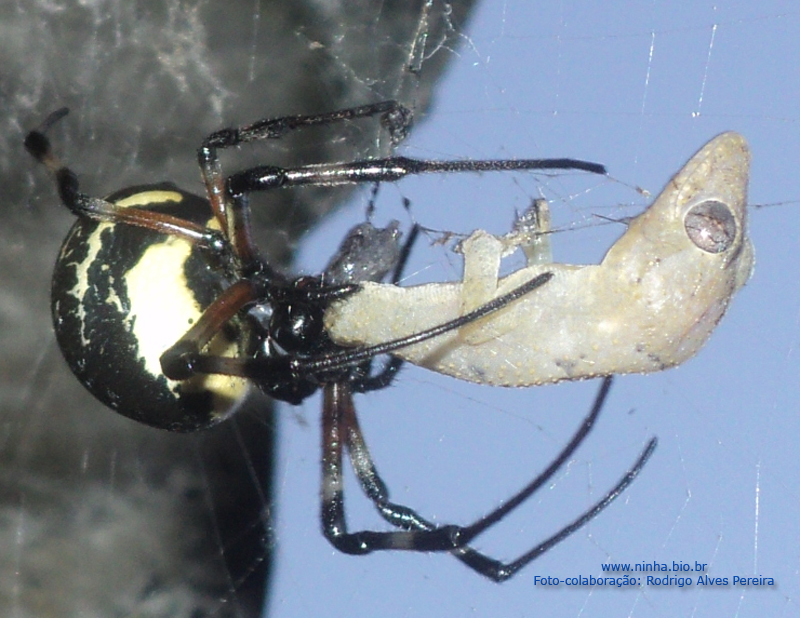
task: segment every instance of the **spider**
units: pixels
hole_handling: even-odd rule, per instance
[[[205,138],[197,153],[207,197],[194,196],[169,183],[128,188],[100,200],[80,192],[77,176],[57,159],[45,132],[68,113],[59,109],[25,137],[25,149],[54,174],[61,201],[78,217],[64,242],[53,272],[52,311],[57,340],[70,369],[91,393],[115,411],[143,423],[172,431],[192,431],[212,426],[233,414],[251,382],[272,398],[297,405],[319,389],[323,390],[321,520],[324,535],[337,549],[352,555],[381,550],[447,551],[482,576],[502,582],[600,513],[634,480],[654,450],[657,439],[651,439],[633,466],[598,503],[553,535],[509,564],[490,558],[470,546],[473,539],[506,516],[549,480],[586,438],[606,400],[612,378],[605,378],[588,415],[565,447],[546,470],[502,506],[468,526],[436,525],[407,507],[393,503],[371,459],[357,419],[352,395],[388,387],[403,363],[391,352],[459,328],[498,310],[546,284],[552,276],[547,271],[462,316],[405,337],[370,346],[347,348],[332,343],[325,330],[322,317],[329,304],[357,292],[361,282],[382,280],[391,272],[396,285],[417,232],[413,229],[401,247],[396,224],[377,230],[368,223],[353,229],[322,276],[290,278],[278,272],[260,257],[251,237],[249,221],[249,193],[278,187],[395,181],[409,174],[519,170],[572,169],[604,174],[603,165],[573,159],[432,161],[398,157],[286,168],[260,166],[224,177],[217,150],[259,140],[278,138],[288,131],[378,116],[395,143],[404,137],[411,122],[411,112],[392,100],[322,114],[287,116],[218,131]],[[343,451],[347,452],[362,489],[394,531],[347,531],[342,475]],[[371,367],[374,356],[389,355],[380,369]]]

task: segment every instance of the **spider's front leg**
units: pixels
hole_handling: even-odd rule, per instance
[[[232,205],[227,197],[225,179],[219,159],[218,150],[234,147],[250,142],[280,138],[288,132],[308,127],[329,125],[340,122],[376,116],[380,116],[382,125],[388,130],[393,144],[397,144],[404,139],[412,123],[412,115],[410,111],[395,101],[390,100],[326,113],[306,115],[296,115],[264,119],[248,125],[218,130],[206,137],[198,151],[198,161],[208,196],[215,214],[222,227],[229,232],[229,237],[233,237],[233,222],[230,218],[229,209]]]
[[[208,136],[198,151],[198,158],[210,202],[220,224],[244,261],[251,252],[251,241],[245,235],[249,227],[245,222],[249,211],[248,196],[251,192],[306,185],[331,186],[360,183],[375,183],[396,181],[409,175],[433,173],[482,172],[497,172],[563,169],[584,171],[597,174],[606,174],[605,166],[599,164],[570,158],[546,159],[434,161],[395,157],[326,164],[313,164],[290,168],[267,165],[242,171],[225,178],[219,161],[218,150],[253,141],[278,138],[291,130],[380,115],[384,127],[389,131],[393,144],[398,144],[405,136],[411,124],[412,113],[393,100],[323,114],[291,116],[262,120],[247,126],[223,129]]]

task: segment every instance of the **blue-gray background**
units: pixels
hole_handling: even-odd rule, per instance
[[[486,2],[465,22],[454,19],[455,34],[441,50],[434,35],[415,69],[450,59],[430,109],[416,109],[419,125],[401,152],[423,158],[579,157],[607,164],[612,180],[575,174],[428,178],[382,187],[376,218],[410,222],[401,198],[411,199],[411,217],[428,227],[465,233],[480,227],[500,234],[533,197],[548,197],[560,232],[552,237],[557,261],[596,262],[623,229],[600,219],[634,215],[649,202],[634,187],[655,193],[705,141],[725,129],[743,132],[753,148],[750,231],[757,253],[756,272],[704,350],[685,366],[659,375],[619,378],[594,433],[550,485],[477,545],[491,555],[510,558],[544,538],[596,501],[628,468],[651,435],[660,437],[660,447],[636,483],[600,517],[501,587],[483,580],[449,556],[390,553],[365,557],[342,556],[323,539],[318,526],[319,399],[279,410],[274,501],[261,497],[255,509],[277,517],[275,562],[267,614],[274,616],[798,616],[800,551],[796,457],[798,300],[796,242],[800,224],[797,173],[800,10],[792,2]],[[0,117],[3,225],[0,229],[0,370],[0,463],[0,613],[13,617],[122,615],[183,616],[192,612],[152,607],[157,591],[175,592],[179,608],[183,583],[197,593],[200,566],[237,546],[222,540],[225,521],[206,507],[219,466],[201,449],[203,437],[168,436],[117,417],[92,400],[66,371],[51,334],[47,305],[49,271],[71,215],[56,207],[52,183],[19,148],[25,131],[56,106],[71,105],[74,113],[54,131],[54,140],[93,194],[167,178],[200,192],[192,153],[200,137],[215,128],[256,118],[356,104],[396,94],[406,101],[425,101],[401,64],[389,75],[378,70],[401,46],[381,29],[402,3],[360,3],[374,8],[338,32],[347,5],[329,2],[290,3],[291,20],[268,12],[280,2],[32,1],[0,3],[0,100],[9,112]],[[475,387],[409,367],[391,389],[356,400],[376,463],[397,500],[440,522],[466,523],[493,508],[546,466],[584,416],[597,386],[591,383],[521,390]],[[534,576],[601,575],[600,564],[612,562],[708,562],[711,577],[770,575],[775,588],[545,589],[534,586]],[[301,240],[301,270],[318,272],[347,229],[363,219],[366,192]],[[444,248],[422,242],[413,255],[406,284],[459,278],[461,262]],[[171,539],[194,538],[185,510],[211,524],[211,556],[188,553],[173,559],[173,547],[147,535],[160,529]],[[238,573],[221,594],[210,585],[215,616],[237,615],[244,587]],[[348,477],[352,527],[381,526]],[[284,162],[296,148],[292,142],[242,153],[248,162]],[[360,130],[345,126],[346,138],[304,155],[307,160],[335,159]],[[267,464],[239,446],[253,434],[235,435],[222,449],[257,468]],[[242,531],[258,530],[259,517],[243,506]],[[268,555],[255,544],[257,557],[243,566],[252,573]],[[320,61],[330,82],[302,71]],[[271,428],[269,416],[249,413],[247,419]],[[325,190],[306,201],[317,204],[331,192]],[[347,48],[354,39],[362,45],[361,56]],[[420,36],[428,31],[416,8]]]
[[[797,434],[798,241],[798,72],[800,17],[792,3],[665,3],[621,2],[535,3],[512,1],[481,4],[428,118],[403,151],[421,157],[511,157],[574,156],[605,162],[614,178],[655,193],[706,140],[725,130],[737,130],[748,138],[753,152],[750,198],[751,205],[783,204],[750,211],[750,233],[758,255],[754,277],[736,299],[708,345],[685,366],[659,375],[619,378],[596,430],[563,473],[514,517],[477,543],[490,554],[510,557],[547,535],[595,501],[629,466],[649,436],[658,435],[660,447],[634,486],[602,515],[502,587],[482,580],[448,557],[390,554],[353,559],[331,550],[316,530],[317,402],[303,406],[309,429],[285,422],[280,443],[277,575],[271,608],[273,616],[332,615],[436,616],[798,616]],[[586,384],[518,390],[471,387],[410,368],[388,392],[359,398],[358,407],[374,456],[396,499],[444,522],[465,522],[486,512],[540,470],[564,443],[590,403],[596,385]],[[429,227],[466,232],[476,228],[506,231],[515,208],[522,208],[543,189],[560,224],[595,225],[594,213],[612,217],[642,208],[648,201],[621,184],[569,176],[537,181],[515,177],[427,179],[382,190],[389,203],[399,193],[413,200],[413,217]],[[534,575],[599,575],[601,562],[709,563],[709,575],[723,577],[763,575],[775,578],[775,588],[555,589],[535,588]],[[596,260],[621,229],[607,225],[553,236],[557,261]],[[357,205],[318,230],[303,247],[307,268],[317,270],[357,213]],[[417,253],[409,282],[458,276],[459,261],[428,248]],[[376,519],[365,509],[356,522],[368,526]]]

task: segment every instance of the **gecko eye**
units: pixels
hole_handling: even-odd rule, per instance
[[[727,204],[714,200],[707,200],[692,207],[686,215],[684,223],[687,234],[693,243],[702,250],[714,254],[721,253],[728,250],[735,240],[737,227],[735,219]]]

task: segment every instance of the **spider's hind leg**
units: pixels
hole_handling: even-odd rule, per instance
[[[655,449],[656,439],[651,439],[638,459],[617,484],[596,504],[560,530],[512,562],[504,563],[482,554],[468,545],[475,538],[501,520],[530,497],[558,471],[586,438],[602,408],[611,384],[611,378],[606,378],[600,388],[591,410],[568,444],[542,473],[502,506],[468,526],[437,526],[407,507],[390,502],[387,487],[377,472],[359,427],[349,385],[338,383],[326,385],[323,418],[323,437],[322,522],[325,535],[334,546],[347,553],[361,554],[379,550],[447,551],[476,572],[496,582],[504,581],[587,523],[613,502],[637,476]],[[345,520],[342,469],[342,445],[347,447],[351,462],[364,492],[384,519],[402,530],[385,532],[369,531],[348,532]]]
[[[154,203],[161,202],[159,191],[164,190],[164,184],[141,188],[139,192],[140,201],[134,206],[127,206],[81,193],[78,177],[69,167],[65,166],[54,152],[47,133],[53,125],[65,117],[70,111],[65,107],[52,112],[37,128],[26,134],[24,145],[29,154],[45,166],[54,176],[61,201],[77,217],[104,222],[124,224],[182,238],[217,253],[224,252],[223,242],[218,231],[189,220],[149,209]],[[192,196],[170,186],[165,192],[172,194],[176,201]],[[152,189],[152,195],[147,189]]]
[[[381,550],[393,550],[432,551],[462,550],[454,545],[450,533],[451,527],[439,528],[422,518],[413,509],[388,502],[388,489],[377,473],[358,426],[349,382],[327,383],[324,390],[324,401],[322,425],[323,454],[322,459],[321,519],[324,534],[338,550],[351,554],[363,554]],[[365,530],[354,532],[348,532],[344,508],[343,471],[342,448],[347,448],[353,466],[363,489],[384,519],[404,530],[387,532]]]

